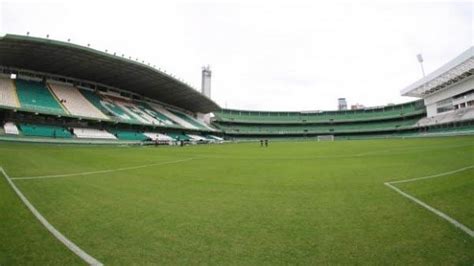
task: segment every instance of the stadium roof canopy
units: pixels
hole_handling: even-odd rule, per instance
[[[0,66],[37,71],[100,83],[123,90],[129,91],[172,105],[195,112],[206,113],[220,109],[217,104],[188,85],[163,72],[145,64],[132,60],[71,43],[33,37],[8,34],[0,38]]]
[[[474,73],[474,47],[471,47],[460,55],[433,72],[402,90],[401,93],[404,96],[410,96],[423,98],[427,96],[452,85],[472,76]]]

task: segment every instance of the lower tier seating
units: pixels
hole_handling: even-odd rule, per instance
[[[5,134],[19,135],[19,131],[16,125],[12,122],[6,122],[4,125],[4,130]]]
[[[138,132],[134,131],[116,130],[108,130],[112,133],[120,140],[129,140],[133,141],[134,140],[139,141],[143,141],[148,139],[148,138],[145,134]]]
[[[98,139],[117,139],[114,135],[104,130],[85,128],[73,128],[73,132],[76,137],[79,138]]]
[[[197,135],[193,134],[186,134],[192,139],[190,140],[199,141],[208,141],[208,139],[202,136]]]
[[[167,135],[159,133],[158,133],[147,132],[143,134],[145,135],[149,138],[154,141],[172,141],[175,140],[171,137]]]
[[[50,137],[55,138],[72,138],[72,134],[66,129],[62,127],[58,126],[41,125],[33,124],[20,124],[20,128],[23,135],[28,136]]]
[[[172,138],[174,139],[172,140],[181,141],[187,141],[191,140],[191,138],[185,134],[179,133],[167,133],[167,135],[171,137]]]

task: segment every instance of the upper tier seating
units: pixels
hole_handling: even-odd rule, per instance
[[[79,90],[73,86],[53,83],[50,83],[49,85],[51,89],[63,105],[69,112],[71,114],[77,116],[94,118],[104,120],[109,118],[101,112],[79,92]]]
[[[197,129],[197,127],[185,120],[176,115],[165,108],[157,104],[153,103],[149,103],[150,106],[158,112],[164,115],[174,121],[178,124],[186,128],[193,129]]]
[[[177,116],[191,124],[195,127],[200,129],[204,129],[208,130],[211,129],[211,130],[213,129],[203,123],[192,117],[184,113],[174,110],[169,109],[169,111]]]
[[[112,101],[108,99],[104,98],[92,91],[86,90],[81,89],[80,91],[84,96],[88,100],[97,108],[105,114],[109,116],[118,120],[130,122],[135,123],[141,123],[131,115],[124,110],[118,106]]]
[[[41,125],[31,124],[20,124],[20,128],[23,135],[28,136],[52,137],[55,138],[72,138],[72,134],[66,129],[62,127],[58,126]]]
[[[375,122],[365,122],[327,125],[328,124],[305,124],[283,125],[275,125],[261,124],[257,125],[253,124],[219,124],[218,126],[227,133],[256,134],[327,134],[340,133],[363,132],[386,130],[395,130],[414,127],[419,119],[417,118],[412,119],[400,120],[379,121]]]
[[[117,139],[114,135],[104,130],[85,128],[73,128],[73,132],[76,137],[80,138],[99,139]]]
[[[170,120],[152,109],[141,103],[136,102],[115,100],[113,101],[116,105],[120,107],[137,120],[144,124],[155,125],[173,125],[174,123]]]
[[[15,86],[13,80],[4,78],[0,78],[0,106],[4,106],[16,108],[20,107],[18,100],[18,99]]]
[[[48,88],[41,83],[36,81],[29,81],[17,79],[16,81],[16,85],[18,97],[22,109],[26,109],[31,111],[38,112],[53,114],[65,114],[65,112],[61,106],[55,98],[51,93]]]
[[[151,104],[142,102],[142,103],[137,106],[140,108],[151,115],[156,119],[161,121],[164,125],[178,126],[179,124],[150,106],[150,105]]]
[[[12,122],[7,122],[4,124],[4,128],[5,134],[19,135],[20,134],[18,129],[16,125]]]
[[[257,123],[314,123],[354,121],[373,120],[377,120],[395,118],[406,116],[420,115],[426,113],[426,110],[421,100],[409,103],[375,108],[370,108],[358,110],[334,111],[312,112],[267,112],[236,110],[227,110],[225,109],[214,113],[217,121],[230,122]]]

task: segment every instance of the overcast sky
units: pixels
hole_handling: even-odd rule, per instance
[[[64,41],[70,38],[72,42],[83,45],[90,43],[93,48],[131,56],[158,66],[199,88],[201,67],[209,64],[213,72],[212,83],[212,99],[223,107],[258,110],[332,110],[337,108],[337,98],[346,97],[349,105],[359,103],[368,107],[409,101],[414,99],[400,96],[400,90],[422,77],[415,55],[420,52],[424,55],[426,73],[431,72],[473,45],[473,2],[442,2],[392,1],[388,2],[280,1],[148,1],[105,2],[91,1],[28,2],[0,0],[0,33],[26,34],[28,30],[32,36],[44,37],[49,34],[50,38]]]

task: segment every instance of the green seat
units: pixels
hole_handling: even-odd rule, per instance
[[[115,135],[118,139],[123,140],[139,141],[143,141],[148,139],[149,138],[142,133],[134,131],[116,130],[112,129],[108,131]]]
[[[20,104],[21,108],[24,109],[40,113],[57,114],[65,114],[65,112],[61,106],[53,95],[47,87],[41,83],[36,81],[29,81],[18,79],[15,82],[17,90],[18,97]]]
[[[30,124],[20,124],[19,127],[23,135],[28,136],[50,137],[55,138],[71,138],[73,137],[71,133],[65,128],[57,126],[42,125]]]

